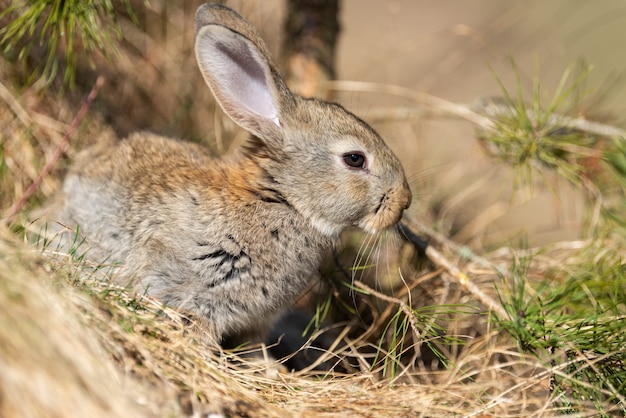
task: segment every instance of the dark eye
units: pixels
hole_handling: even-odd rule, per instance
[[[363,154],[356,152],[350,152],[352,153],[347,153],[343,155],[343,159],[346,165],[353,168],[357,168],[361,169],[365,168],[366,162],[366,158]]]

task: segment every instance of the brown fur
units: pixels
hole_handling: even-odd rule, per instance
[[[381,139],[368,125],[336,104],[302,98],[289,92],[255,29],[233,11],[220,5],[201,5],[196,16],[196,53],[202,74],[225,112],[236,122],[253,134],[250,140],[239,152],[227,159],[214,159],[201,147],[145,133],[136,134],[114,146],[104,144],[85,151],[65,180],[63,208],[58,216],[67,226],[79,225],[89,244],[91,258],[122,263],[120,280],[136,280],[139,289],[163,300],[167,304],[190,311],[207,319],[216,340],[239,334],[263,333],[273,320],[305,287],[322,256],[345,227],[357,226],[373,232],[395,225],[410,202],[411,195],[400,163]],[[346,165],[345,156],[354,153],[362,154],[368,163],[356,168]]]

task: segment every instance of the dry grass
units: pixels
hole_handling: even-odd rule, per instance
[[[91,267],[51,252],[45,258],[37,251],[17,241],[14,235],[4,230],[0,248],[2,299],[0,343],[2,347],[2,416],[198,416],[211,413],[227,416],[492,416],[543,416],[552,414],[548,390],[550,371],[531,358],[525,358],[492,333],[473,339],[450,370],[410,376],[412,380],[424,383],[403,383],[410,379],[399,377],[395,382],[380,380],[375,373],[361,372],[318,379],[296,374],[269,373],[265,363],[238,363],[232,354],[213,350],[202,343],[201,330],[189,326],[179,314],[150,299],[138,297],[105,282],[84,278],[90,275]]]
[[[323,270],[334,304],[359,311],[357,316],[335,307],[337,344],[327,358],[340,362],[348,371],[320,375],[286,372],[271,361],[260,362],[204,344],[201,325],[150,299],[94,278],[98,267],[19,238],[30,211],[55,194],[65,166],[77,150],[105,135],[110,136],[145,128],[194,140],[207,140],[205,132],[216,132],[208,145],[221,153],[242,139],[242,133],[214,111],[215,107],[191,60],[186,59],[191,47],[190,15],[196,3],[181,8],[157,1],[142,19],[144,32],[125,25],[130,45],[123,49],[115,69],[98,62],[108,82],[61,159],[11,225],[0,225],[0,417],[55,416],[246,416],[250,417],[323,416],[387,417],[392,416],[538,417],[559,415],[550,379],[568,373],[565,362],[550,366],[550,359],[521,354],[512,338],[495,327],[483,305],[463,286],[435,266],[419,260],[412,245],[391,240],[388,247],[377,247],[379,269],[357,274],[358,303],[338,283],[346,279],[333,261]],[[40,95],[34,90],[19,91],[17,70],[3,60],[0,66],[0,124],[3,128],[0,146],[0,213],[4,214],[18,202],[60,144],[96,75],[88,67],[79,70],[79,90],[66,96]],[[499,300],[494,285],[502,280],[481,258],[462,258],[457,250],[444,245],[440,249],[489,300]],[[528,276],[539,281],[553,266],[567,266],[587,242],[570,241],[535,250]],[[385,359],[394,357],[394,333],[385,329],[398,312],[427,306],[436,307],[407,328],[403,357],[392,374]],[[517,261],[509,247],[483,254],[490,263],[505,271]],[[456,235],[474,236],[493,220],[489,212]],[[354,260],[364,238],[357,236],[347,241],[344,260]],[[463,174],[449,172],[438,186],[458,184]],[[595,415],[597,407],[580,402],[579,416]],[[462,185],[466,193],[479,189],[482,178]],[[454,196],[441,207],[460,205],[464,197]],[[450,361],[445,368],[432,349]],[[505,210],[507,204],[500,201],[494,211]],[[247,15],[259,17],[253,6]],[[404,122],[397,131],[406,135]]]
[[[323,379],[292,373],[277,373],[265,363],[252,362],[204,345],[200,328],[190,326],[180,314],[160,305],[157,301],[137,296],[103,281],[90,279],[93,268],[53,251],[39,252],[19,241],[4,228],[0,245],[0,270],[2,274],[0,345],[2,349],[2,416],[205,416],[211,413],[223,416],[349,416],[372,417],[395,416],[549,416],[555,415],[549,390],[550,377],[559,369],[551,369],[532,357],[525,357],[495,330],[470,339],[449,370],[408,371],[391,380],[365,370],[343,375],[330,375]],[[467,266],[474,278],[486,272],[477,266]],[[357,355],[359,347],[353,347],[336,355]],[[501,255],[499,261],[508,261],[507,256]]]

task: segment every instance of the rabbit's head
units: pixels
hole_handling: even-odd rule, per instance
[[[265,45],[254,28],[235,12],[222,6],[205,4],[198,9],[196,16],[196,34],[195,53],[203,76],[225,113],[234,121],[253,135],[243,151],[260,166],[272,186],[284,200],[307,218],[323,235],[334,236],[347,226],[357,226],[369,232],[374,232],[394,225],[411,202],[411,194],[401,164],[377,133],[364,122],[338,105],[314,99],[305,99],[294,94],[289,90],[273,62]]]

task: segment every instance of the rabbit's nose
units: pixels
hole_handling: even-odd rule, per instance
[[[410,206],[412,201],[412,193],[407,181],[405,179],[403,186],[402,192],[403,196],[402,197],[404,200],[404,204],[403,209],[407,210]]]

